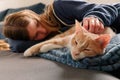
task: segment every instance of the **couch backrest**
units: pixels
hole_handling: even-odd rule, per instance
[[[0,0],[0,11],[2,11],[9,8],[16,8],[29,6],[40,2],[46,4],[48,4],[52,2],[53,1],[55,0]]]

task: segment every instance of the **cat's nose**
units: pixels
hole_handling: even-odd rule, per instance
[[[74,51],[74,55],[77,56],[80,54],[76,52],[75,53]]]

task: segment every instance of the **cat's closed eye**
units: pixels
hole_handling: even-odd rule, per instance
[[[85,48],[87,49],[83,49],[86,51],[91,51],[89,48]]]
[[[76,46],[78,44],[76,40],[75,42]]]

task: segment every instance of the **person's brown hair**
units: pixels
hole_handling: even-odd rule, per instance
[[[46,7],[44,11],[45,12],[39,15],[35,13],[34,12],[29,10],[25,10],[11,14],[6,17],[4,21],[4,24],[3,33],[6,37],[17,40],[28,40],[30,39],[28,33],[27,29],[26,28],[29,23],[29,18],[35,20],[39,23],[43,24],[43,25],[45,24],[44,28],[45,27],[51,31],[57,31],[60,27],[61,26],[60,23],[55,17],[53,13],[53,5],[50,5],[46,6]]]
[[[50,5],[46,6],[46,7],[44,11],[45,12],[41,14],[40,17],[40,23],[42,23],[48,25],[47,28],[52,31],[58,31],[58,30],[61,26],[61,24],[56,18],[54,15],[53,10],[53,5]]]
[[[29,40],[29,37],[28,32],[26,28],[30,22],[29,19],[32,19],[37,21],[38,22],[39,22],[39,18],[40,19],[38,15],[32,11],[28,10],[24,10],[22,11],[18,11],[20,12],[13,13],[7,16],[4,21],[3,33],[6,37],[16,40]]]

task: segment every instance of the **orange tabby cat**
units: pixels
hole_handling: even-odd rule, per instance
[[[61,48],[66,47],[70,49],[72,58],[75,60],[81,59],[86,57],[90,57],[103,54],[104,49],[109,42],[112,36],[116,35],[115,34],[111,29],[106,27],[104,32],[102,33],[104,34],[99,34],[101,35],[91,33],[84,29],[78,21],[76,21],[75,26],[70,29],[64,33],[58,35],[53,38],[43,42],[37,44],[29,48],[24,52],[24,56],[30,56],[38,54],[40,52],[46,52],[55,48]]]

